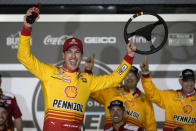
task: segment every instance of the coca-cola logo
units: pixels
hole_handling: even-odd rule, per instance
[[[63,45],[66,39],[72,38],[74,36],[64,35],[58,37],[54,37],[51,35],[47,35],[44,39],[44,43],[43,41],[44,45]]]

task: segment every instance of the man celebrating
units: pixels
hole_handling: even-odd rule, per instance
[[[153,102],[160,106],[160,107],[165,109],[165,122],[163,130],[166,131],[172,131],[176,129],[177,127],[182,129],[186,131],[195,131],[196,129],[196,97],[195,80],[195,76],[194,71],[190,69],[186,69],[182,71],[179,80],[179,82],[182,88],[181,89],[176,91],[172,90],[160,90],[156,88],[152,81],[150,76],[148,62],[147,58],[146,56],[144,61],[140,66],[143,74],[142,79],[142,81],[143,87],[147,97]]]
[[[108,108],[107,108],[110,103],[112,99],[117,99],[117,98],[121,99],[124,103],[126,108],[127,113],[126,120],[125,122],[131,125],[137,126],[144,130],[149,131],[156,131],[156,123],[154,115],[154,111],[152,105],[152,104],[146,97],[137,87],[140,77],[139,70],[134,66],[132,66],[129,72],[125,78],[124,80],[124,84],[120,87],[115,87],[101,90],[91,93],[91,98],[92,98],[101,104],[103,104],[105,108],[105,117],[104,130],[110,129],[112,125],[112,122],[110,114]],[[94,56],[92,57],[87,59],[85,63],[85,72],[92,73],[92,69],[94,65]]]
[[[36,57],[31,54],[30,49],[30,42],[32,25],[26,22],[26,17],[31,15],[33,12],[37,12],[38,16],[35,21],[39,20],[39,10],[34,7],[28,10],[24,18],[24,27],[21,33],[18,48],[18,53],[17,55],[20,62],[32,73],[41,80],[45,106],[45,115],[43,131],[80,131],[81,126],[83,121],[86,104],[90,93],[104,88],[108,88],[112,86],[112,85],[117,86],[124,78],[127,74],[131,66],[133,58],[135,53],[136,47],[131,43],[126,44],[127,54],[124,59],[120,65],[112,74],[100,76],[90,75],[86,73],[80,73],[79,67],[83,54],[83,46],[82,41],[77,38],[71,38],[66,40],[63,46],[63,52],[62,54],[64,61],[63,65],[61,67],[57,67],[39,61]]]
[[[116,100],[112,101],[108,107],[112,121],[112,127],[111,127],[108,129],[104,131],[139,131],[139,127],[127,124],[126,125],[125,118],[126,114],[125,107],[123,102],[119,100]]]

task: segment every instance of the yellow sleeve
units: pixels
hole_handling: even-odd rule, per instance
[[[105,89],[97,91],[96,92],[92,92],[90,95],[91,98],[101,104],[105,105],[105,100],[106,102],[105,97],[105,96],[109,90]]]
[[[90,86],[91,92],[93,92],[106,88],[113,87],[117,87],[123,80],[128,73],[130,69],[132,64],[131,64],[133,59],[134,58],[130,57],[131,61],[127,62],[128,61],[124,59],[120,65],[118,67],[112,74],[106,75],[92,75],[91,80]],[[126,56],[125,57],[126,59]]]
[[[154,110],[152,104],[148,99],[145,104],[146,104],[145,111],[145,124],[144,122],[145,130],[148,131],[156,131],[157,129],[157,127],[155,119]]]
[[[163,108],[165,108],[165,104],[164,100],[165,92],[156,88],[156,87],[152,81],[151,77],[149,76],[150,77],[146,77],[142,76],[141,79],[143,88],[145,92],[145,94],[149,100],[155,103],[159,106]]]
[[[90,95],[91,98],[95,100],[101,104],[105,105],[106,103],[111,102],[111,100],[117,96],[119,96],[119,94],[116,89],[118,87],[110,87],[112,88],[102,89],[95,92],[92,92]]]
[[[50,67],[51,69],[52,65],[48,65],[44,63],[39,61],[35,56],[33,56],[30,50],[30,42],[31,36],[25,36],[21,35],[19,40],[17,56],[18,60],[33,74],[41,80],[44,80],[46,77],[48,72],[49,73],[50,71]]]

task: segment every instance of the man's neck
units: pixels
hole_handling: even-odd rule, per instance
[[[132,88],[133,87],[129,88],[131,87],[126,87],[124,88],[133,94],[136,90],[136,87]]]
[[[120,127],[124,124],[124,121],[123,121],[119,123],[114,124],[116,123],[113,124],[113,128],[114,127],[116,131],[118,131]]]

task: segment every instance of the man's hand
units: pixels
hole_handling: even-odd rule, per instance
[[[91,70],[91,72],[94,66],[94,60],[95,56],[94,52],[92,56],[87,58],[85,61],[85,70]]]
[[[37,18],[36,18],[34,23],[33,24],[36,22],[38,22],[36,21],[40,18],[39,13],[39,9],[35,7],[31,7],[33,8],[28,9],[25,16],[24,17],[24,25],[28,27],[32,27],[32,25],[28,23],[27,24],[26,17],[32,15],[32,12],[36,12],[38,14]]]
[[[147,55],[146,57],[145,55],[144,62],[140,64],[140,67],[143,74],[149,74],[149,67]]]
[[[129,56],[133,57],[135,55],[136,47],[133,43],[129,41],[130,42],[126,45],[126,49]]]

